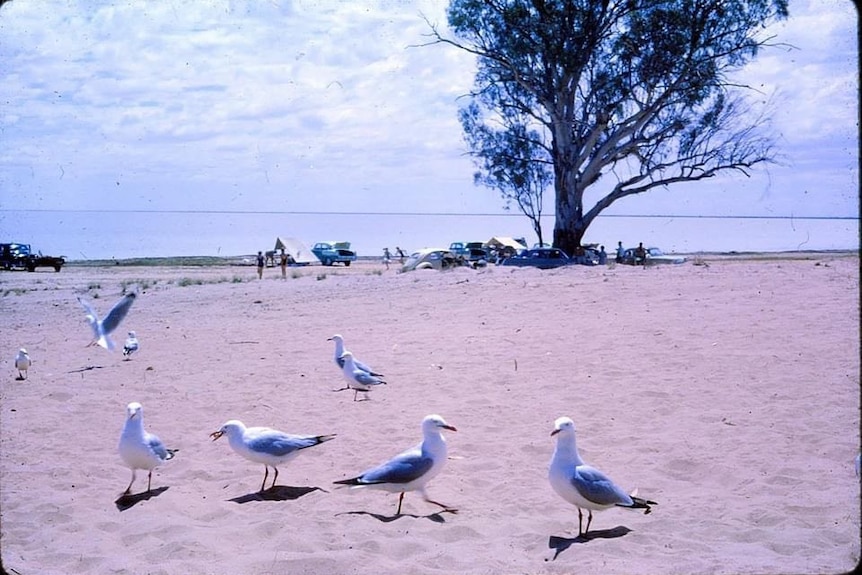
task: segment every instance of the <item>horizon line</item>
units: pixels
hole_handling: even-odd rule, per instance
[[[69,213],[93,213],[120,214],[124,213],[159,214],[212,214],[235,215],[313,215],[360,216],[407,216],[460,217],[529,217],[522,213],[451,212],[383,212],[292,210],[200,210],[120,209],[86,209],[0,208],[0,212]],[[621,218],[669,218],[692,219],[765,219],[788,220],[858,220],[860,216],[818,216],[788,215],[698,215],[676,214],[600,214],[596,217]],[[540,217],[555,217],[555,213],[541,215]]]

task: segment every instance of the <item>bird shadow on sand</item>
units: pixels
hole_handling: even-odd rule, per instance
[[[550,549],[555,549],[555,553],[552,559],[553,561],[563,552],[574,544],[580,544],[587,543],[595,539],[611,539],[624,536],[632,530],[623,526],[618,526],[610,529],[589,531],[588,533],[580,535],[574,538],[559,537],[550,535],[548,545]]]
[[[129,509],[140,502],[146,501],[152,498],[159,496],[169,488],[167,485],[156,489],[135,494],[123,494],[114,502],[118,510],[122,512]]]
[[[255,492],[229,499],[229,501],[242,504],[254,501],[284,501],[295,500],[305,495],[314,491],[320,491],[327,492],[320,487],[300,486],[274,486],[262,491]]]
[[[103,369],[104,367],[100,365],[90,365],[78,369],[74,369],[67,372],[68,373],[81,373],[97,369]]]
[[[457,512],[453,510],[443,510],[427,515],[419,515],[402,513],[389,516],[365,511],[350,511],[336,514],[336,516],[345,515],[365,515],[370,516],[384,523],[389,523],[404,517],[411,517],[417,519],[427,519],[436,523],[445,523],[446,521],[442,514],[447,513],[455,514]]]

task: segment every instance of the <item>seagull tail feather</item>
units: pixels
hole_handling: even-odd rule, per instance
[[[634,496],[631,496],[632,501],[632,505],[621,505],[621,506],[630,508],[635,509],[644,509],[644,514],[649,514],[651,511],[651,505],[657,505],[657,502]]]
[[[166,449],[167,453],[167,455],[165,459],[165,461],[171,460],[179,450],[179,449],[175,448],[173,449]]]

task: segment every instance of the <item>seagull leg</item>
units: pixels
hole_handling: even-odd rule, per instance
[[[265,474],[261,487],[260,492],[263,492],[265,489],[265,483],[268,476],[268,467],[269,466],[265,465]]]
[[[148,481],[147,492],[148,494],[151,490],[151,482],[152,470],[150,470],[148,474]]]
[[[457,509],[443,504],[436,501],[432,500],[427,497],[424,497],[425,501],[429,502],[442,508],[446,511],[453,513],[457,513]]]
[[[580,507],[578,507],[579,523],[579,537],[583,535],[582,526],[582,511]]]
[[[404,495],[404,492],[402,491],[399,496],[397,511],[396,510],[396,515],[400,515],[401,513],[401,508]]]
[[[587,525],[584,533],[586,536],[586,534],[589,530],[592,519],[592,512],[590,509],[588,512],[588,516]]]
[[[135,470],[133,468],[132,470],[132,477],[130,483],[127,488],[124,492],[123,494],[126,495],[130,494],[131,490],[131,488],[135,480],[136,474]]]
[[[277,467],[274,467],[274,472],[275,472],[273,481],[271,485],[271,488],[274,488],[275,486],[278,474],[278,470]]]

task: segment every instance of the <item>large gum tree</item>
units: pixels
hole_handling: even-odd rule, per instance
[[[750,88],[736,84],[731,77],[771,42],[763,29],[788,15],[787,0],[730,1],[726,0],[452,0],[447,12],[450,34],[429,22],[433,44],[449,44],[477,56],[477,72],[468,103],[459,110],[465,137],[480,171],[475,181],[499,189],[508,201],[525,194],[535,206],[536,182],[553,181],[555,196],[554,245],[572,253],[579,247],[587,229],[599,214],[620,199],[676,183],[702,180],[723,172],[737,171],[747,175],[754,166],[776,159],[766,117],[750,106]],[[596,199],[585,205],[586,190]]]

